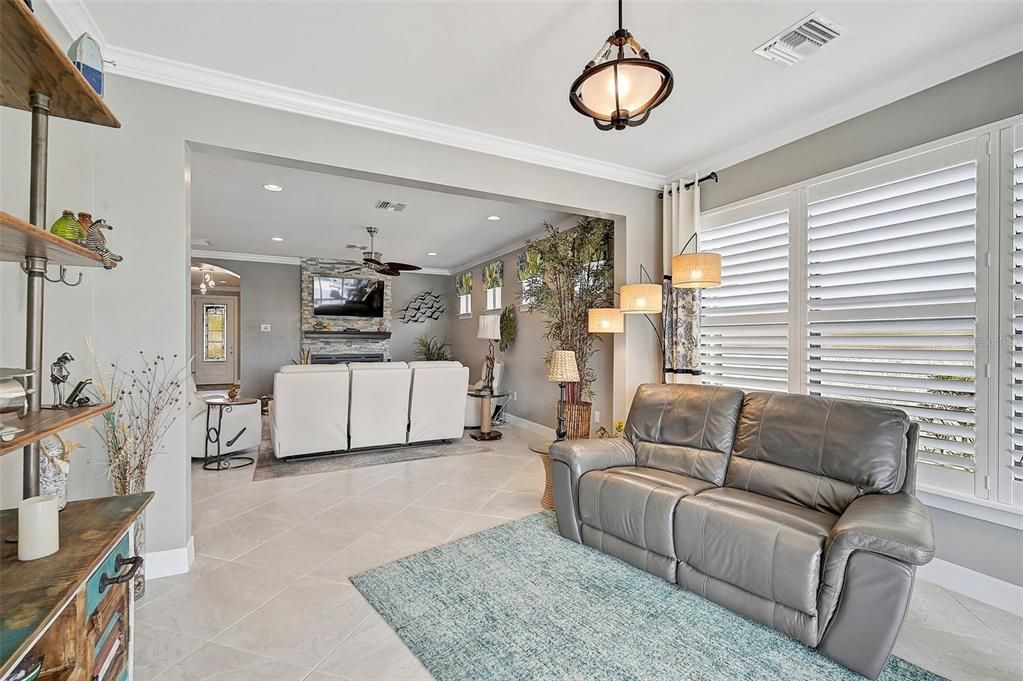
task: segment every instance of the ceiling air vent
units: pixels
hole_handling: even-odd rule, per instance
[[[813,13],[755,49],[754,53],[767,59],[787,66],[792,65],[821,49],[825,45],[849,31],[817,13]]]
[[[376,202],[375,207],[377,209],[393,212],[402,212],[407,206],[407,204],[403,203],[381,200]]]

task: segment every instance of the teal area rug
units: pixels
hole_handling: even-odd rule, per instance
[[[438,681],[531,680],[617,681],[622,680],[803,681],[863,679],[799,643],[596,550],[567,541],[558,534],[553,514],[542,513],[461,539],[357,575],[352,581]],[[941,678],[893,655],[879,679],[885,681],[933,681]]]

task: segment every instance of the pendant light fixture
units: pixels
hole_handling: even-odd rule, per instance
[[[624,332],[624,319],[622,310],[615,308],[590,308],[588,311],[588,333],[620,333]]]
[[[573,107],[582,114],[591,118],[599,130],[620,130],[641,125],[648,119],[651,110],[667,99],[673,87],[673,74],[665,64],[651,59],[649,54],[623,26],[622,15],[622,0],[618,1],[618,29],[610,35],[595,56],[584,68],[583,72],[571,85],[569,98]],[[626,57],[626,47],[633,55]]]

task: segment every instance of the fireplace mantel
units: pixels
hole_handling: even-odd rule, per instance
[[[303,332],[303,336],[311,338],[355,338],[371,340],[382,340],[391,338],[391,332],[366,331],[350,330],[309,330]]]

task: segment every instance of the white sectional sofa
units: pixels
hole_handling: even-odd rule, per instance
[[[271,408],[271,436],[275,457],[282,458],[321,453],[338,452],[460,438],[463,434],[467,383],[469,370],[457,362],[385,362],[381,363],[352,363],[348,365],[293,365],[282,367],[274,377],[274,398]]]

